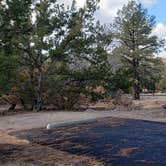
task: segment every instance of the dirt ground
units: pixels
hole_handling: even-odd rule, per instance
[[[15,131],[19,131],[27,129],[39,128],[42,127],[46,128],[46,125],[49,123],[66,122],[76,120],[83,120],[91,118],[95,118],[114,117],[119,118],[136,119],[152,121],[159,122],[166,122],[166,109],[158,108],[154,108],[152,109],[136,110],[127,112],[125,111],[118,111],[114,110],[108,111],[98,111],[88,110],[84,112],[50,112],[46,113],[46,112],[18,114],[17,115],[0,117],[0,143],[8,143],[21,144],[28,143],[27,140],[19,140],[16,138],[9,135],[8,133]]]
[[[94,158],[83,154],[79,155],[80,154],[74,154],[55,148],[53,149],[48,146],[44,146],[40,144],[32,143],[29,139],[25,138],[21,138],[10,134],[16,132],[20,132],[24,130],[30,130],[42,128],[46,131],[46,126],[48,123],[65,122],[76,120],[82,120],[94,118],[104,118],[109,117],[129,119],[135,119],[151,121],[160,122],[166,122],[166,109],[161,108],[154,108],[148,107],[145,109],[137,110],[125,112],[127,111],[108,110],[110,111],[101,110],[99,111],[89,110],[82,112],[48,112],[30,113],[14,114],[16,115],[4,116],[0,117],[0,165],[5,166],[66,166],[101,166],[105,165]],[[126,150],[122,150],[120,153],[124,156],[126,155]],[[136,149],[132,149],[133,152]]]
[[[165,141],[166,137],[166,124],[147,121],[118,118],[101,118],[94,122],[71,126],[55,128],[57,129],[47,130],[44,128],[34,128],[34,129],[11,132],[10,135],[22,140],[28,140],[29,144],[0,144],[0,165],[11,166],[166,166],[166,160],[165,151],[166,145]]]
[[[99,162],[92,158],[92,157],[76,155],[56,149],[50,148],[51,147],[30,143],[32,144],[24,145],[2,144],[0,144],[0,166],[93,166],[103,166],[102,162]]]
[[[45,112],[31,113],[19,114],[10,116],[6,116],[0,117],[0,131],[3,130],[7,132],[8,131],[12,131],[28,129],[42,127],[46,127],[47,123],[64,122],[76,120],[82,120],[94,118],[113,117],[122,118],[137,119],[153,121],[160,122],[166,122],[166,109],[160,108],[151,108],[147,109],[130,111],[119,111],[115,110],[105,111],[100,110],[100,111],[89,110],[82,112]]]
[[[0,117],[0,166],[57,166],[92,166],[90,165],[97,166],[103,166],[102,162],[97,161],[91,157],[82,155],[76,155],[65,152],[57,149],[53,149],[49,147],[36,144],[32,143],[27,139],[21,139],[15,136],[10,135],[13,132],[19,132],[26,129],[26,130],[43,127],[45,131],[47,123],[59,122],[87,119],[91,117],[103,117],[108,116],[108,112],[101,116],[101,113],[91,112],[51,112],[47,113],[43,112],[41,113],[31,113],[19,114],[10,116],[6,116]]]

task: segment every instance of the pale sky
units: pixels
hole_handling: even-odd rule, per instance
[[[158,37],[162,39],[166,39],[166,20],[165,16],[166,6],[166,0],[136,0],[141,3],[142,3],[144,7],[148,9],[150,15],[155,15],[156,17],[156,26],[153,31],[153,34],[157,35]],[[98,19],[103,23],[111,23],[116,15],[116,14],[119,8],[120,10],[124,4],[128,3],[129,0],[100,0],[100,5],[99,3],[100,8],[96,15],[97,19]],[[84,6],[86,0],[75,0],[77,1],[77,5],[80,7]],[[166,58],[166,51],[163,51],[158,55]],[[60,0],[62,1],[66,4],[70,4],[71,0]]]

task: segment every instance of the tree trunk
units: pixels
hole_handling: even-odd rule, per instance
[[[20,96],[19,98],[20,100],[24,110],[27,110],[27,107],[24,101]]]
[[[37,96],[36,100],[36,104],[35,102],[36,106],[35,107],[36,111],[41,111],[43,106],[42,91],[42,62],[43,62],[42,58],[41,49],[38,53],[39,57],[38,62],[39,62],[38,69],[38,73],[39,71],[38,76],[38,83],[36,91],[36,98]]]
[[[42,71],[39,69],[38,85],[37,92],[36,108],[36,111],[41,111],[42,109],[43,104],[41,103],[43,103],[42,100],[42,94],[41,90],[43,89],[41,89],[42,87],[41,83],[42,85]]]
[[[135,82],[133,82],[132,89],[133,99],[135,100],[139,100],[140,98],[140,93],[139,84]]]
[[[133,62],[133,67],[134,71],[133,76],[132,91],[133,95],[133,100],[139,100],[140,98],[140,91],[139,78],[138,71],[137,70],[139,69],[137,69],[139,65],[139,63],[138,59],[134,59]]]
[[[12,104],[8,110],[13,110],[14,111],[15,110],[16,104]]]

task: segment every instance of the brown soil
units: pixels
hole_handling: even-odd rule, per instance
[[[103,164],[99,162],[92,158],[85,156],[80,156],[74,155],[51,148],[50,148],[46,146],[42,146],[37,144],[19,145],[4,144],[0,144],[0,166],[93,166],[103,166]]]
[[[22,145],[27,144],[30,142],[28,140],[20,139],[19,139],[16,137],[12,136],[9,134],[8,134],[10,130],[6,131],[4,130],[0,130],[0,144],[9,144]]]
[[[50,147],[49,144],[47,146],[47,140],[44,140],[45,144],[43,143],[42,145],[38,143],[30,142],[21,138],[26,138],[25,134],[26,135],[33,135],[34,138],[37,137],[37,140],[46,139],[42,137],[40,137],[40,132],[45,131],[45,128],[37,128],[31,130],[17,131],[13,129],[9,129],[6,131],[1,129],[0,132],[0,139],[1,141],[5,141],[0,143],[0,166],[55,166],[104,166],[104,165],[101,161],[97,161],[95,158],[84,155],[85,154],[79,155],[73,154],[59,149],[56,146]],[[55,133],[61,133],[62,131],[66,131],[63,137],[66,138],[70,137],[71,135],[75,133],[79,133],[82,131],[88,130],[91,126],[91,125],[84,124],[80,126],[75,126],[67,128],[63,127],[57,129]],[[109,121],[109,125],[114,126],[118,126],[124,123],[124,120],[120,120],[112,119]],[[83,146],[79,144],[75,144],[74,147],[77,148],[86,148],[84,147],[80,147]],[[70,142],[65,141],[63,142],[64,146],[65,146],[72,143]],[[99,122],[98,123],[104,123],[106,119],[101,119],[97,121]],[[97,125],[97,123],[94,123],[94,125]],[[112,146],[110,143],[108,146]]]
[[[44,113],[32,113],[28,114],[24,114],[9,116],[1,117],[0,124],[0,166],[93,166],[102,166],[104,164],[88,156],[80,155],[76,155],[56,149],[57,148],[51,148],[45,145],[44,146],[27,141],[29,140],[24,139],[11,135],[11,132],[19,131],[25,129],[29,129],[39,127],[45,127],[47,123],[57,121],[64,121],[68,120],[89,118],[89,115],[93,117],[94,113],[90,114],[74,113],[58,113]]]
[[[164,104],[164,102],[158,101],[150,102],[152,101],[147,101],[140,104],[147,106],[148,109],[131,111],[132,112],[116,111],[96,111],[74,112],[50,112],[30,113],[20,114],[20,112],[8,112],[7,115],[13,115],[9,116],[0,117],[0,166],[103,166],[104,164],[100,162],[93,158],[87,156],[81,155],[76,155],[56,149],[50,148],[50,147],[32,143],[27,140],[16,137],[9,134],[14,131],[18,131],[26,129],[31,129],[35,128],[44,127],[49,123],[61,122],[75,120],[81,120],[91,118],[99,118],[113,116],[111,117],[123,118],[140,119],[154,121],[162,122],[166,122],[166,113],[165,109],[157,109],[159,108],[151,109],[152,105],[156,106]],[[138,149],[134,147],[134,148],[123,149],[117,154],[126,157],[130,156],[130,154],[134,151]],[[110,125],[117,126],[120,124],[116,122],[111,122]],[[112,146],[111,144],[107,145],[111,148]],[[102,107],[105,105],[99,105]]]
[[[79,155],[74,154],[64,151],[60,148],[57,147],[60,145],[55,143],[64,139],[69,138],[74,134],[78,134],[91,128],[91,124],[82,124],[84,125],[79,126],[65,127],[57,128],[55,133],[61,133],[65,131],[62,138],[58,140],[58,139],[55,140],[54,136],[52,136],[53,143],[47,142],[47,137],[48,139],[51,133],[47,133],[44,128],[39,128],[28,130],[20,131],[8,130],[8,133],[2,130],[1,131],[0,135],[1,140],[5,139],[7,141],[0,145],[0,166],[56,166],[103,166],[105,164],[95,158],[83,154]],[[125,120],[115,119],[109,119],[109,125],[113,127],[121,125],[125,123]],[[27,138],[31,136],[35,139],[36,137],[39,142],[29,142],[21,138]],[[101,119],[96,122],[92,123],[94,125],[101,123],[105,123],[106,119]],[[60,146],[65,146],[73,144],[67,141],[63,141]],[[73,148],[87,148],[82,145],[75,143]],[[42,132],[46,132],[45,137],[40,137]],[[107,147],[112,147],[112,145],[108,143]],[[40,141],[44,141],[41,145]],[[12,136],[15,135],[16,137]]]
[[[130,154],[134,151],[140,149],[137,147],[133,147],[131,148],[127,148],[121,149],[118,154],[119,155],[125,157],[130,157]]]

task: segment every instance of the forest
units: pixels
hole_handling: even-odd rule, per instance
[[[54,105],[57,109],[66,110],[70,110],[79,107],[81,97],[87,98],[91,101],[97,101],[111,96],[114,97],[119,88],[125,92],[131,94],[134,100],[139,100],[141,92],[166,92],[166,60],[157,56],[160,51],[165,48],[165,41],[160,39],[152,33],[155,23],[155,16],[149,15],[147,10],[140,4],[133,0],[124,5],[122,9],[118,11],[117,16],[111,24],[102,24],[96,18],[96,13],[99,9],[99,0],[87,0],[84,7],[78,8],[75,0],[68,6],[64,3],[54,0],[2,0],[0,3],[0,91],[1,99],[13,104],[10,109],[16,108],[13,100],[19,100],[25,109],[41,111],[44,105]],[[95,89],[100,88],[100,93]]]

